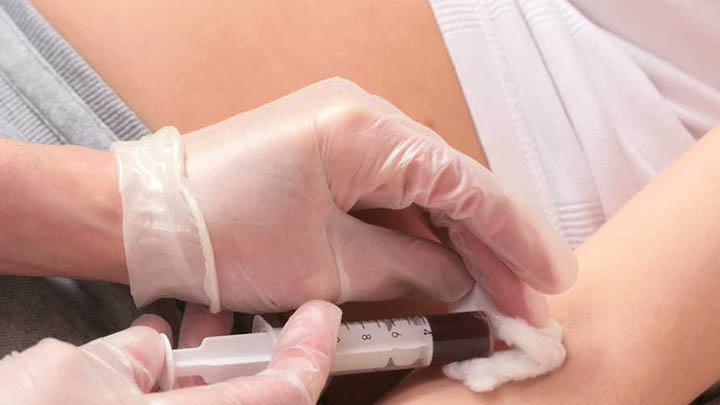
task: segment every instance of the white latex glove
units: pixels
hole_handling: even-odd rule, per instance
[[[485,288],[498,308],[509,315],[520,316],[539,326],[547,320],[544,293],[557,293],[569,287],[576,277],[575,257],[540,214],[516,200],[485,167],[452,148],[432,130],[410,119],[395,107],[346,80],[336,78],[319,82],[271,103],[182,137],[182,142],[169,128],[142,141],[116,144],[113,148],[120,163],[120,184],[124,214],[124,237],[132,292],[139,305],[165,295],[209,305],[215,311],[223,308],[248,312],[274,312],[292,308],[309,299],[318,298],[335,302],[383,300],[406,296],[453,303],[468,293],[476,281]],[[446,246],[364,223],[348,214],[353,209],[381,208],[402,209],[414,203],[431,212],[434,223],[448,228],[450,239],[464,257]]]
[[[88,404],[122,405],[135,404],[219,405],[232,404],[315,404],[325,384],[333,359],[341,314],[339,308],[326,302],[315,301],[302,305],[290,319],[279,336],[275,352],[267,370],[251,377],[241,377],[210,385],[175,390],[162,393],[149,393],[156,384],[164,364],[164,339],[155,328],[165,332],[170,328],[160,318],[151,316],[140,318],[137,323],[148,326],[135,326],[123,331],[78,347],[52,339],[46,339],[24,352],[11,354],[0,361],[0,402],[4,404],[30,404],[34,405],[67,404],[79,405]]]

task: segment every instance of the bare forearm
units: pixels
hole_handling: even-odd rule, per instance
[[[114,160],[109,153],[80,147],[39,145],[0,139],[0,237],[0,270],[1,274],[56,276],[126,282],[126,275],[121,223],[122,215]]]
[[[440,400],[450,403],[494,401],[512,403],[687,403],[720,376],[720,347],[717,343],[720,327],[720,168],[720,130],[710,134],[634,198],[577,251],[581,274],[575,288],[551,300],[552,311],[564,326],[568,357],[565,366],[551,375],[529,381],[508,385],[489,395],[472,394],[460,384],[445,379],[438,373],[426,375],[422,383],[410,382],[388,398],[388,403],[436,403]]]

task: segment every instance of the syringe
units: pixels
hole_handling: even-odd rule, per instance
[[[335,360],[331,372],[334,375],[414,368],[432,365],[440,365],[476,357],[486,357],[492,354],[494,342],[487,316],[482,312],[465,312],[461,313],[382,319],[342,323],[338,332]],[[253,375],[265,369],[270,361],[280,328],[272,328],[261,316],[255,316],[252,333],[205,338],[199,347],[173,350],[166,339],[166,366],[159,384],[163,390],[171,388],[176,378],[186,376],[201,376],[206,383],[214,383],[235,377]]]

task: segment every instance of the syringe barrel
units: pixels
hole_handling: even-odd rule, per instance
[[[369,321],[343,322],[339,330],[335,360],[332,370],[332,374],[346,374],[423,367],[431,365],[440,365],[472,358],[489,356],[493,350],[493,338],[487,316],[484,312],[466,312],[460,313],[381,319]]]
[[[432,365],[442,365],[457,361],[465,360],[478,357],[489,357],[493,352],[494,340],[488,317],[483,311],[431,315],[426,316],[431,330],[433,340]]]

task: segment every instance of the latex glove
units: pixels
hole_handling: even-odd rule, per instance
[[[543,293],[557,293],[569,287],[576,277],[575,257],[542,216],[513,197],[485,167],[454,149],[430,129],[414,121],[386,101],[345,80],[336,78],[322,81],[266,105],[195,132],[171,143],[171,130],[146,140],[113,146],[119,159],[125,227],[124,237],[132,291],[138,305],[162,296],[173,296],[219,308],[250,312],[282,311],[315,297],[335,302],[382,300],[408,296],[452,303],[467,294],[476,281],[485,288],[498,308],[510,315],[523,317],[540,326],[548,316]],[[448,227],[450,240],[464,253],[462,258],[453,250],[436,243],[367,224],[347,214],[352,209],[381,208],[402,209],[414,203],[431,212],[434,223]],[[174,156],[170,164],[161,156]],[[205,224],[210,238],[203,236]]]
[[[164,347],[163,338],[156,329],[166,332],[169,328],[160,318],[147,316],[139,319],[139,323],[155,327],[137,326],[78,347],[52,339],[46,339],[24,352],[11,354],[0,361],[0,398],[2,403],[43,405],[58,404],[124,404],[190,404],[194,405],[255,404],[315,404],[326,381],[333,359],[341,314],[340,309],[321,300],[302,305],[290,319],[279,336],[275,352],[267,370],[251,377],[241,377],[210,385],[175,390],[162,393],[149,393],[156,384],[164,363]]]

